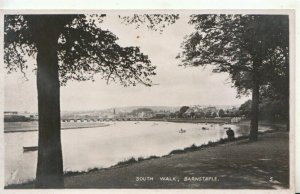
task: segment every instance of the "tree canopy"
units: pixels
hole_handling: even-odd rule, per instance
[[[143,54],[138,47],[120,47],[117,43],[118,38],[111,32],[100,28],[97,23],[101,22],[105,15],[54,15],[53,21],[49,17],[49,23],[45,24],[41,23],[40,25],[51,25],[51,22],[56,24],[63,20],[67,20],[67,25],[65,25],[59,30],[58,51],[60,81],[63,86],[69,80],[76,80],[80,81],[89,80],[93,80],[96,73],[100,74],[107,82],[112,81],[119,81],[123,86],[134,85],[141,83],[150,87],[151,81],[149,77],[155,75],[155,66],[152,65],[147,55]],[[29,57],[36,57],[37,51],[37,42],[34,35],[35,31],[33,21],[38,20],[38,16],[34,15],[5,15],[5,27],[4,31],[5,53],[4,57],[6,66],[9,72],[15,71],[19,69],[22,71],[28,68],[27,61]]]
[[[174,24],[179,18],[179,14],[132,14],[134,15],[124,16],[119,16],[120,20],[121,18],[122,23],[127,25],[132,24],[136,26],[136,28],[140,28],[141,26],[145,26],[149,29],[155,31],[159,31],[161,34],[166,26]]]
[[[233,15],[211,14],[209,15],[192,15],[189,23],[194,25],[195,31],[186,38],[182,45],[183,51],[176,58],[180,58],[183,66],[200,66],[204,67],[208,65],[213,66],[213,72],[224,72],[228,73],[232,81],[234,87],[236,87],[239,95],[252,93],[251,109],[250,140],[257,140],[258,130],[259,101],[262,87],[267,91],[275,91],[282,92],[277,89],[284,86],[288,88],[289,42],[289,19],[287,15]],[[288,91],[283,93],[283,98],[288,99]],[[274,81],[279,78],[281,81]]]
[[[4,15],[4,60],[9,73],[20,69],[24,74],[24,70],[28,68],[27,60],[30,58],[36,59],[37,86],[38,96],[39,131],[38,144],[38,159],[36,175],[36,187],[41,188],[60,188],[64,186],[63,173],[63,163],[60,132],[61,128],[60,107],[60,85],[66,84],[68,80],[76,80],[80,81],[89,80],[93,80],[95,74],[100,74],[107,82],[111,81],[120,82],[123,86],[134,85],[141,83],[147,86],[151,86],[151,76],[155,75],[155,66],[152,65],[147,55],[141,53],[139,47],[121,47],[117,42],[118,38],[114,34],[109,31],[101,29],[99,25],[105,15],[87,15],[80,14],[76,15]],[[166,22],[172,21],[173,15],[142,15],[147,19],[141,22],[150,22],[148,28],[152,28],[164,18]],[[128,17],[122,20],[126,21],[131,18]]]
[[[195,26],[195,32],[187,36],[182,45],[183,51],[176,57],[182,59],[182,66],[200,66],[213,65],[213,72],[225,72],[229,73],[231,79],[239,94],[247,94],[248,90],[252,88],[252,82],[248,81],[252,79],[253,70],[255,61],[259,60],[263,62],[258,65],[257,69],[255,73],[259,75],[260,84],[265,84],[270,81],[270,78],[275,76],[273,71],[281,72],[288,68],[288,51],[289,39],[288,16],[280,15],[192,15],[190,19],[189,23]]]
[[[239,111],[241,115],[245,115],[245,117],[249,118],[249,117],[251,113],[251,100],[248,100],[242,104],[239,108]]]

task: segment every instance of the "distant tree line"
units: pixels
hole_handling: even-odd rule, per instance
[[[289,111],[288,107],[289,107],[284,100],[276,100],[268,98],[263,98],[260,100],[259,107],[259,112],[258,116],[260,120],[277,121],[287,122],[289,118]],[[239,113],[243,115],[247,118],[251,118],[251,100],[248,100],[240,106],[239,111]]]
[[[136,115],[143,112],[152,113],[153,113],[153,110],[149,108],[139,108],[137,109],[136,109],[132,111],[131,110],[131,114]]]
[[[25,122],[32,121],[35,119],[27,117],[26,117],[22,115],[12,115],[8,116],[5,116],[4,118],[4,122]]]
[[[182,106],[179,111],[173,112],[175,113],[170,113],[169,117],[172,118],[195,119],[200,118],[233,117],[244,117],[247,119],[251,119],[251,113],[252,100],[248,100],[244,103],[235,111],[220,109],[216,111],[207,111],[201,110],[195,111],[188,106]],[[287,122],[289,118],[289,106],[288,102],[284,99],[281,100],[279,99],[267,97],[261,97],[259,105],[259,111],[258,116],[259,120],[278,121]]]
[[[182,106],[179,111],[173,112],[175,113],[170,113],[169,117],[172,118],[187,118],[192,119],[203,118],[207,118],[226,117],[235,117],[244,116],[243,113],[238,110],[234,111],[230,111],[228,108],[227,110],[219,109],[220,110],[215,109],[215,111],[207,110],[209,111],[201,110],[192,110],[194,109],[188,106]]]

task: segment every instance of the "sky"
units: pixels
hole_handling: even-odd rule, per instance
[[[195,105],[239,105],[246,101],[249,97],[236,98],[237,93],[235,88],[233,88],[227,73],[212,73],[212,68],[208,67],[204,68],[200,67],[185,67],[179,66],[180,60],[175,58],[181,50],[180,46],[183,41],[185,36],[193,32],[193,26],[188,23],[188,15],[180,15],[180,19],[174,24],[166,27],[162,33],[148,30],[144,25],[136,30],[136,25],[123,25],[116,15],[111,14],[106,16],[100,27],[111,31],[119,38],[118,43],[122,46],[138,46],[144,54],[147,54],[153,65],[157,66],[156,71],[157,75],[152,77],[152,80],[155,85],[148,87],[141,85],[134,87],[124,87],[116,83],[110,83],[108,84],[97,75],[94,82],[89,81],[83,82],[76,81],[68,82],[66,86],[61,87],[61,111],[80,110],[94,110],[117,107],[134,106],[172,106]],[[24,111],[37,112],[37,104],[36,78],[31,68],[26,71],[27,82],[20,72],[5,75],[5,83],[4,90],[5,94],[4,103],[4,111]],[[29,66],[35,63],[35,59],[29,60]]]

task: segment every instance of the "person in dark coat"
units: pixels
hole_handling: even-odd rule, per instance
[[[228,140],[231,141],[233,141],[235,137],[233,136],[235,136],[234,132],[231,128],[228,128],[227,132],[226,130],[227,137],[228,135]]]

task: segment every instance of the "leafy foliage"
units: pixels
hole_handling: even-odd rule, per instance
[[[28,26],[26,21],[25,21],[23,16],[19,15],[6,15],[4,25],[4,61],[9,74],[10,73],[16,71],[19,69],[24,73],[23,70],[28,68],[26,63],[27,61],[26,57],[34,57],[37,51]]]
[[[287,121],[288,115],[288,107],[285,103],[285,101],[267,97],[263,97],[260,101],[259,108],[259,118],[263,120],[276,121]],[[251,100],[248,100],[239,107],[239,114],[242,115],[246,116],[246,118],[252,117],[251,116]]]
[[[179,19],[179,14],[132,14],[134,15],[126,16],[119,16],[119,17],[124,24],[135,24],[136,26],[136,28],[138,28],[142,25],[146,25],[146,27],[150,29],[150,30],[162,32],[166,26],[173,24]]]
[[[225,114],[224,110],[222,109],[220,109],[218,113],[219,117],[223,117]]]
[[[123,86],[134,85],[141,83],[150,87],[151,81],[149,77],[155,75],[155,67],[151,65],[151,61],[148,58],[148,56],[141,53],[139,47],[120,47],[117,43],[118,38],[110,32],[102,29],[97,26],[97,22],[100,23],[105,15],[56,15],[57,23],[60,19],[70,21],[60,31],[60,37],[58,41],[58,53],[60,81],[63,86],[69,80],[76,80],[81,81],[90,80],[94,80],[94,75],[98,73],[107,81],[119,81]],[[20,69],[22,71],[28,67],[27,61],[29,57],[35,58],[37,53],[37,47],[34,32],[35,29],[29,24],[31,19],[39,16],[17,15],[5,15],[5,53],[4,57],[8,73]]]
[[[189,108],[189,106],[182,106],[179,111],[181,114],[185,113]]]
[[[251,113],[251,102],[252,104],[251,100],[248,100],[245,102],[239,107],[239,111],[240,115],[243,115],[247,118],[249,118]]]
[[[276,15],[192,15],[189,23],[195,26],[195,32],[186,37],[182,45],[183,51],[176,57],[182,59],[182,66],[202,66],[211,65],[214,67],[213,72],[228,72],[234,85],[238,90],[238,94],[247,94],[248,90],[253,87],[251,80],[253,79],[254,69],[261,84],[266,84],[273,75],[269,69],[283,71],[273,65],[279,65],[278,61],[288,61],[288,17]],[[285,69],[288,63],[284,63]],[[257,61],[262,61],[262,63],[257,63]]]
[[[115,35],[108,31],[100,29],[99,25],[105,15],[79,15],[4,15],[4,60],[9,73],[20,69],[24,74],[23,70],[28,68],[27,63],[28,58],[36,58],[37,64],[37,87],[38,95],[39,127],[38,158],[36,174],[36,188],[61,188],[64,186],[63,175],[63,167],[60,134],[60,96],[59,83],[63,85],[69,80],[76,80],[81,81],[94,79],[94,75],[98,73],[107,81],[118,81],[125,86],[141,83],[147,86],[151,86],[151,81],[149,77],[155,75],[155,67],[152,66],[148,56],[141,53],[138,47],[122,47],[117,44],[118,39]]]
[[[178,117],[181,118],[183,118],[184,115],[189,108],[189,106],[182,106],[179,111],[178,113]]]

